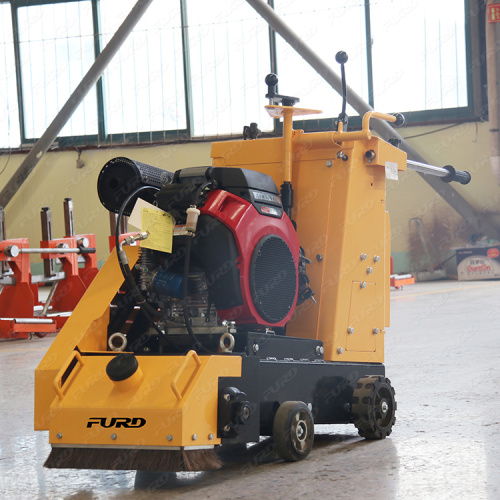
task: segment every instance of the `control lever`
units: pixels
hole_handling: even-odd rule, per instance
[[[276,74],[273,73],[266,75],[265,82],[268,87],[268,92],[265,97],[270,98],[270,104],[280,104],[280,103],[284,106],[293,106],[301,100],[297,97],[294,97],[281,95],[277,93],[276,89],[278,82],[278,78]]]
[[[342,110],[338,117],[337,127],[337,131],[339,131],[339,124],[342,123],[343,125],[343,131],[347,131],[348,121],[348,117],[346,113],[347,99],[347,89],[345,71],[345,64],[348,59],[347,53],[343,51],[338,51],[335,57],[336,61],[341,65],[341,73],[342,95]]]

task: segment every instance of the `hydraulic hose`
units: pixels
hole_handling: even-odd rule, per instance
[[[122,204],[119,210],[116,222],[115,240],[115,244],[117,252],[120,269],[129,288],[141,310],[146,318],[157,332],[160,338],[172,346],[171,342],[167,339],[167,335],[159,327],[154,320],[154,316],[159,312],[153,308],[147,301],[147,299],[143,296],[136,283],[133,276],[119,241],[121,220],[125,209],[129,202],[139,193],[144,190],[151,189],[158,192],[160,189],[152,186],[141,186],[132,193]]]

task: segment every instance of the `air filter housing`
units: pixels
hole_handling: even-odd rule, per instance
[[[123,157],[116,157],[106,163],[99,174],[98,181],[98,195],[101,202],[104,207],[111,212],[117,213],[125,200],[138,188],[142,186],[150,186],[160,188],[168,183],[172,180],[174,173]],[[155,192],[153,191],[144,190],[136,197],[129,202],[124,212],[125,216],[129,216],[138,197],[153,204]]]

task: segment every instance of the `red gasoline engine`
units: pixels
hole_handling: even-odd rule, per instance
[[[129,215],[138,196],[146,199],[173,216],[177,227],[186,224],[186,213],[190,207],[200,211],[195,234],[189,235],[174,232],[172,254],[143,248],[133,275],[138,288],[162,313],[158,324],[170,334],[185,332],[185,324],[189,322],[194,334],[220,334],[220,325],[236,324],[238,328],[267,329],[281,333],[293,314],[296,304],[312,296],[305,271],[306,260],[303,255],[294,226],[283,208],[279,191],[271,177],[263,173],[237,168],[198,167],[179,170],[174,174],[124,158],[115,158],[105,165],[99,177],[98,189],[101,202],[109,210]],[[143,184],[144,190],[128,199]],[[127,335],[129,345],[135,335]]]

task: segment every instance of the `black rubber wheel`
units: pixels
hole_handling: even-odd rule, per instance
[[[289,401],[282,404],[278,409],[275,416],[273,426],[273,435],[275,446],[275,451],[280,458],[286,461],[295,462],[305,459],[308,455],[312,448],[314,440],[314,423],[312,414],[308,407],[302,402]]]
[[[368,376],[359,379],[353,395],[352,404],[352,412],[354,424],[358,430],[359,435],[370,440],[383,439],[391,434],[392,428],[396,421],[395,413],[397,408],[397,404],[395,398],[395,391],[391,384],[390,380],[382,376]]]

